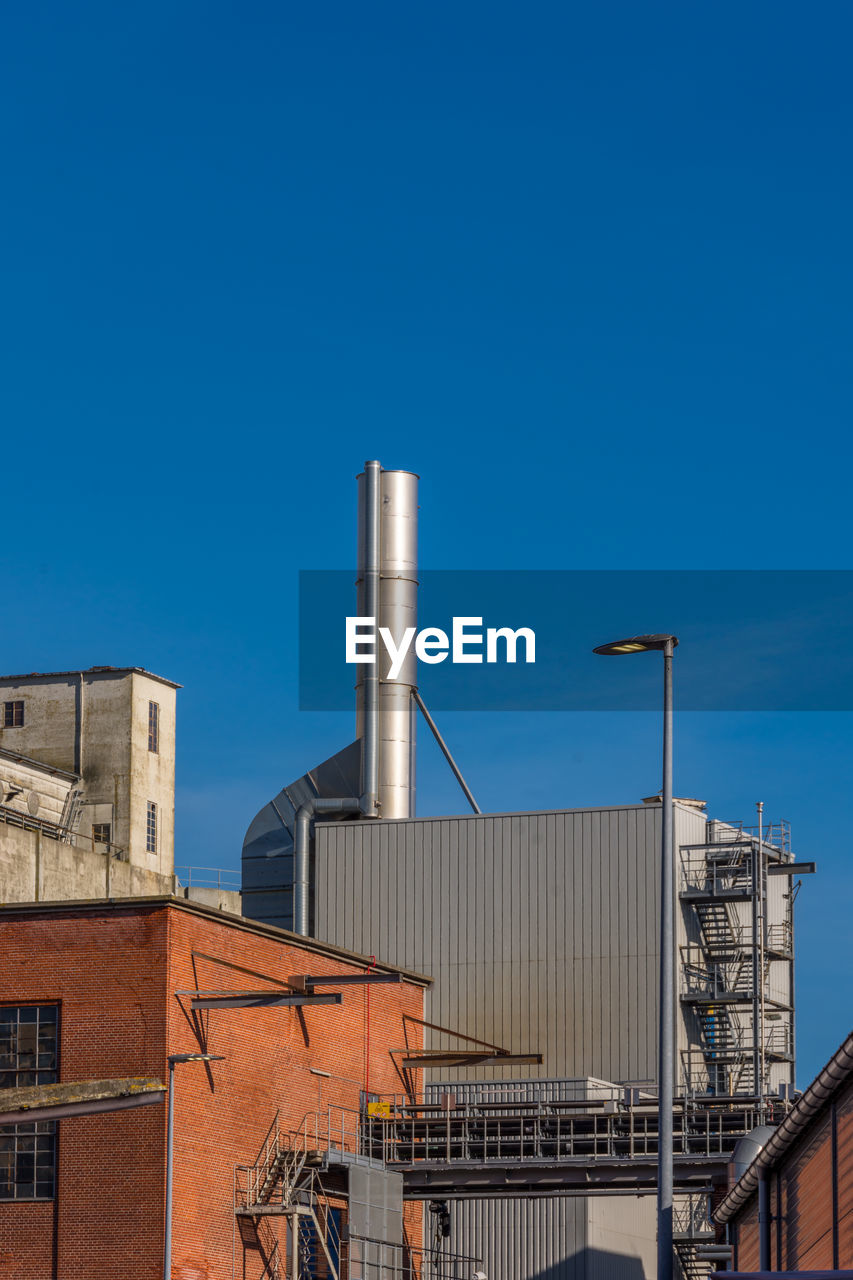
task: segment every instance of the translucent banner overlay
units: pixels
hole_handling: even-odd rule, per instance
[[[674,665],[676,709],[718,711],[853,711],[853,571],[482,571],[421,571],[417,628],[440,628],[451,638],[454,618],[481,618],[481,646],[469,645],[466,652],[483,654],[482,664],[453,664],[450,653],[440,664],[418,663],[418,683],[427,705],[433,710],[652,710],[661,707],[661,654],[653,652],[617,657],[593,656],[593,647],[634,635],[669,632],[680,637]],[[346,618],[357,615],[354,571],[303,571],[300,575],[300,708],[312,711],[353,710],[358,667],[346,662]],[[486,629],[523,628],[535,632],[535,663],[524,662],[525,644],[519,640],[515,664],[505,662],[506,644],[497,642],[498,662],[486,663]],[[377,648],[380,678],[386,677],[389,661],[381,640]]]

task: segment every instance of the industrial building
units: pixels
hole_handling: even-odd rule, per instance
[[[427,979],[186,900],[151,897],[106,902],[13,904],[0,909],[0,1087],[113,1077],[165,1077],[170,1059],[174,1065],[174,1214],[171,1275],[177,1280],[283,1280],[294,1251],[316,1273],[324,1247],[349,1265],[378,1238],[386,1268],[419,1256],[421,1214],[402,1202],[402,1176],[359,1153],[353,1140],[366,1089],[391,1093],[401,1085],[392,1050],[417,1040]],[[166,1110],[160,1106],[0,1128],[0,1275],[23,1280],[163,1280],[167,1136]],[[302,1141],[314,1164],[304,1170],[283,1160]],[[181,1060],[188,1055],[210,1055],[210,1061]],[[298,1204],[282,1191],[298,1187]],[[370,969],[370,1001],[364,983]]]
[[[136,667],[5,677],[0,757],[0,941],[9,977],[0,991],[8,1086],[176,1070],[173,1280],[380,1280],[468,1280],[482,1267],[489,1280],[644,1280],[655,1272],[658,994],[662,804],[659,794],[628,804],[538,812],[481,813],[417,688],[417,663],[411,649],[394,681],[369,664],[358,668],[355,740],[278,793],[250,824],[243,847],[242,894],[181,885],[175,873],[173,833],[175,685]],[[722,1198],[733,1149],[759,1125],[776,1126],[791,1109],[795,1082],[794,911],[800,876],[815,867],[795,860],[786,823],[719,821],[700,799],[674,801],[677,1097],[674,1110],[677,1266],[685,1280],[706,1276],[717,1261],[712,1205]],[[169,1124],[157,1106],[143,1110],[0,1132],[5,1261],[17,1268],[34,1230],[42,1243],[26,1279],[87,1277],[85,1232],[105,1234],[103,1277],[161,1275]],[[371,463],[359,480],[357,613],[398,634],[417,623],[417,477]],[[420,819],[415,812],[415,748],[418,711],[446,755],[473,812]],[[115,1203],[98,1226],[86,1212],[88,1179]]]
[[[240,913],[239,893],[204,887],[183,888],[175,875],[174,823],[176,683],[141,668],[99,666],[83,670],[0,677],[0,902],[66,900],[180,893]]]
[[[753,1145],[754,1157],[714,1214],[732,1244],[732,1272],[742,1276],[766,1272],[789,1273],[853,1274],[853,1037],[852,1033],[799,1098],[778,1129],[759,1132]]]
[[[419,707],[461,781],[458,769],[418,694],[414,658],[390,681],[374,665],[358,669],[355,742],[283,790],[259,812],[247,831],[243,849],[243,910],[250,916],[428,973],[435,979],[426,998],[428,1087],[449,1098],[478,1081],[515,1082],[515,1098],[534,1105],[560,1082],[569,1090],[591,1078],[620,1085],[629,1098],[656,1090],[661,849],[661,797],[604,808],[481,815],[463,782],[474,812],[462,817],[415,818],[415,717]],[[708,817],[700,800],[675,801],[678,1096],[697,1124],[714,1125],[727,1108],[756,1122],[781,1114],[794,1088],[794,905],[800,873],[814,868],[794,861],[787,824],[724,822]],[[585,1195],[577,1199],[500,1200],[486,1178],[481,1199],[463,1193],[461,1164],[447,1184],[454,1248],[483,1256],[488,1274],[500,1280],[544,1274],[560,1279],[653,1275],[654,1204],[645,1198],[628,1214],[624,1204]],[[396,636],[417,623],[417,477],[368,463],[359,479],[357,615],[376,619]],[[708,1274],[700,1249],[715,1237],[710,1219],[710,1182],[699,1195],[684,1196],[677,1207],[678,1252],[684,1274]],[[589,1247],[599,1237],[615,1247]]]

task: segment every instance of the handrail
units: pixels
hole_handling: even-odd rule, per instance
[[[229,890],[238,891],[241,887],[241,875],[238,871],[214,867],[195,866],[184,864],[174,868],[180,884],[186,887],[211,887],[221,890]],[[209,875],[200,875],[207,872],[216,873]]]
[[[96,840],[92,837],[84,835],[78,831],[46,819],[40,818],[5,805],[0,805],[0,822],[26,830],[39,832],[59,842],[70,843],[78,847],[90,847],[92,852],[100,851],[118,859],[123,858],[124,850],[111,842]]]

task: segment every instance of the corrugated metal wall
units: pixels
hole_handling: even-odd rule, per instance
[[[435,984],[427,996],[427,1019],[514,1050],[543,1052],[543,1066],[441,1072],[450,1089],[473,1089],[472,1075],[501,1090],[510,1079],[595,1077],[605,1081],[652,1081],[656,1074],[661,806],[643,804],[602,809],[317,825],[315,862],[315,936],[432,975]],[[654,1276],[654,1199],[480,1200],[451,1205],[452,1250],[483,1258],[489,1280],[601,1280],[639,1280]],[[675,845],[703,843],[707,824],[699,811],[676,806]],[[460,1043],[428,1032],[429,1048]],[[685,913],[677,910],[678,945],[684,944]],[[682,1047],[687,1033],[680,1020]]]
[[[528,1200],[476,1200],[451,1202],[451,1250],[482,1259],[489,1280],[517,1280],[521,1277],[545,1277],[549,1280],[640,1280],[655,1274],[655,1201],[649,1197],[621,1197],[616,1201],[599,1197]],[[614,1083],[592,1079],[557,1079],[508,1081],[457,1081],[451,1087],[459,1105],[481,1102],[501,1102],[604,1099],[621,1097],[622,1089]],[[448,1086],[440,1083],[426,1086],[426,1096],[435,1101]]]
[[[483,1200],[451,1202],[451,1250],[482,1259],[488,1280],[519,1280],[523,1277],[540,1277],[549,1280],[590,1280],[587,1264],[587,1201],[581,1198],[558,1200]],[[613,1280],[643,1280],[642,1273],[636,1278],[613,1270]]]
[[[656,1047],[660,806],[637,805],[603,809],[426,819],[398,822],[318,824],[316,838],[315,936],[433,976],[426,1018],[518,1052],[543,1052],[542,1076],[593,1076],[613,1080],[651,1080],[655,1077]],[[704,838],[705,823],[700,813],[676,807],[676,843],[697,843]],[[480,1077],[536,1075],[538,1069],[525,1066],[510,1070],[482,1069]],[[452,1043],[433,1034],[430,1047]]]
[[[435,984],[427,996],[427,1019],[514,1050],[543,1052],[543,1066],[440,1073],[450,1089],[473,1089],[472,1075],[500,1090],[513,1078],[543,1076],[537,1085],[563,1078],[596,1077],[602,1080],[654,1080],[656,1072],[659,894],[660,806],[638,805],[604,809],[317,825],[315,861],[315,936],[432,975]],[[640,1280],[654,1275],[655,1200],[552,1199],[546,1200],[480,1200],[451,1204],[452,1249],[483,1258],[489,1280],[601,1280]],[[675,844],[702,843],[706,821],[696,810],[676,807]],[[429,1048],[459,1043],[428,1033]],[[684,942],[683,912],[676,911],[679,946]]]

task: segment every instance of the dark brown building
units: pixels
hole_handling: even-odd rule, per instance
[[[731,1276],[792,1273],[798,1276],[853,1276],[853,1032],[810,1085],[715,1212],[716,1221],[726,1227],[733,1251]]]

